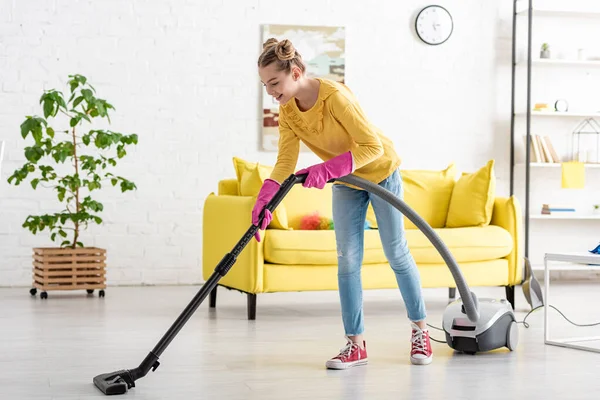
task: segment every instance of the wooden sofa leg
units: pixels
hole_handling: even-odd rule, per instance
[[[217,285],[210,293],[209,306],[210,308],[214,308],[216,307],[217,291]]]
[[[453,287],[449,288],[449,299],[455,299],[456,297],[456,288],[451,288]]]
[[[247,308],[248,314],[248,320],[255,320],[256,318],[256,303],[257,299],[256,298],[256,294],[247,293],[247,304],[248,310]]]
[[[514,299],[515,293],[515,287],[513,286],[505,286],[506,297],[507,299],[511,305],[513,310],[515,309],[515,297]]]

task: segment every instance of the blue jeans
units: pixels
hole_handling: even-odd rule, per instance
[[[416,264],[408,248],[405,236],[403,214],[387,202],[365,190],[354,189],[341,184],[334,184],[333,189],[333,216],[336,239],[338,266],[338,281],[343,323],[346,335],[351,336],[363,334],[364,327],[361,269],[364,249],[364,227],[368,205],[372,203],[385,256],[394,272],[410,320],[416,322],[424,320],[426,316],[425,305],[422,295],[420,277]],[[398,169],[393,174],[378,184],[398,197],[403,198],[402,178]]]

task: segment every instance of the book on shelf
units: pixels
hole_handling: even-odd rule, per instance
[[[560,163],[561,161],[549,137],[535,134],[530,134],[530,162],[535,163]],[[526,141],[526,134],[523,139]]]
[[[541,214],[546,215],[550,215],[553,213],[573,213],[577,210],[573,207],[560,205],[547,204],[543,204],[542,207]]]

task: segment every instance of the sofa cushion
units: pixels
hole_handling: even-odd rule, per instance
[[[463,173],[456,183],[453,190],[446,222],[446,226],[451,228],[471,226],[485,226],[489,224],[491,220],[495,198],[496,182],[494,171],[494,160],[489,160],[485,166],[473,173]]]
[[[264,252],[265,262],[275,264],[300,265],[337,265],[337,255],[335,237],[335,231],[327,230],[318,231],[282,230],[266,230],[264,242]],[[513,245],[512,237],[508,231],[498,226],[489,225],[484,227],[446,228],[440,228],[434,229],[441,239],[450,250],[457,262],[470,262],[491,260],[505,257],[511,253]],[[411,252],[417,263],[439,263],[444,261],[430,242],[419,229],[407,229],[406,234]],[[378,230],[365,230],[365,239],[364,264],[370,264],[386,262]]]
[[[433,228],[441,228],[445,226],[449,206],[455,182],[456,169],[453,163],[443,170],[401,170],[402,181],[404,192],[404,201],[413,209]],[[367,219],[372,227],[377,228],[377,222],[371,203],[367,212]],[[416,225],[405,216],[404,221],[406,229],[416,229]]]
[[[270,175],[273,168],[269,166],[263,165],[256,162],[250,162],[237,157],[233,157],[233,162],[238,184],[238,194],[241,196],[248,196],[257,197],[264,182]],[[269,228],[280,229],[289,229],[285,204],[280,203],[278,207],[275,209],[271,223],[269,224]]]

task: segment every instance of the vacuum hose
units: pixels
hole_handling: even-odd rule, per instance
[[[374,183],[354,175],[347,175],[343,177],[335,179],[335,181],[343,182],[364,189],[381,198],[396,208],[418,227],[425,235],[435,247],[449,268],[453,276],[463,302],[465,312],[471,322],[477,322],[479,318],[479,309],[476,295],[470,291],[462,273],[454,258],[446,246],[441,239],[425,220],[421,217],[410,207],[405,202],[383,187]]]

